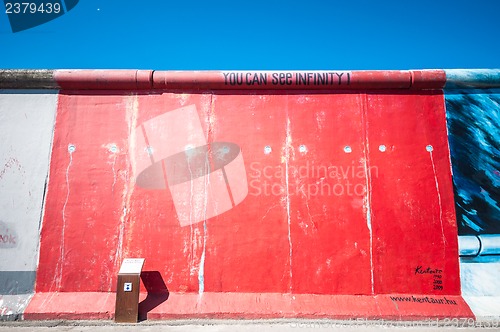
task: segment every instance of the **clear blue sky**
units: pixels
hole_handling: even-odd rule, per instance
[[[452,0],[420,0],[416,1],[392,0],[324,0],[284,1],[270,0],[186,1],[156,0],[80,0],[79,4],[64,15],[52,21],[28,30],[12,33],[3,4],[0,5],[0,68],[91,68],[181,70],[233,70],[256,69],[266,70],[333,69],[423,69],[446,68],[500,68],[500,0]]]

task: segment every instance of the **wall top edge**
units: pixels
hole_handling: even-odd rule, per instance
[[[428,90],[478,88],[500,88],[500,69],[453,69],[399,70],[349,71],[339,70],[285,71],[254,71],[250,70],[240,71],[166,71],[144,70],[108,70],[70,69],[46,70],[0,69],[0,89],[113,90],[271,90],[344,90],[377,89]]]

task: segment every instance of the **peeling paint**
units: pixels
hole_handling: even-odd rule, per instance
[[[116,254],[114,258],[114,265],[116,271],[119,267],[124,257],[128,256],[128,247],[124,247],[126,222],[129,222],[131,229],[135,221],[134,218],[129,218],[128,216],[135,185],[135,178],[137,173],[135,155],[133,152],[136,148],[137,140],[135,128],[137,127],[138,109],[138,99],[137,95],[132,95],[127,97],[126,104],[125,121],[127,125],[129,150],[128,157],[127,171],[123,173],[125,186],[124,186],[121,195],[121,211],[118,236]],[[130,231],[125,244],[129,244],[131,240],[131,233]]]
[[[68,146],[69,160],[67,168],[65,174],[66,183],[66,187],[67,191],[65,201],[62,210],[62,227],[61,238],[60,253],[58,265],[58,273],[54,276],[56,279],[56,288],[60,291],[62,279],[64,263],[65,259],[65,245],[66,247],[65,241],[66,237],[65,235],[67,219],[66,218],[66,210],[70,195],[71,190],[70,189],[70,184],[69,177],[70,171],[73,161],[73,154],[76,150],[76,146],[73,144],[69,144]]]
[[[438,200],[439,208],[439,216],[441,231],[441,235],[443,242],[443,250],[445,250],[446,244],[447,243],[444,231],[443,222],[443,210],[441,198],[441,194],[440,192],[436,169],[433,157],[433,150],[431,146],[427,146],[426,150],[429,152],[430,159],[432,166],[434,177],[435,184],[436,188],[436,192]]]
[[[113,175],[112,192],[113,193],[114,192],[114,188],[117,180],[117,173],[115,169],[117,157],[119,150],[116,144],[112,143],[111,143],[104,146],[108,151],[110,154],[109,158],[112,158],[112,162],[110,162],[112,170]]]
[[[290,119],[287,115],[286,122],[286,135],[284,147],[285,167],[286,197],[285,195],[286,203],[287,224],[289,251],[289,257],[290,279],[289,290],[291,294],[293,287],[293,246],[291,234],[291,218],[290,203],[289,180],[289,171],[290,151],[293,150],[292,143],[292,138],[290,124]],[[288,114],[288,107],[287,112]]]
[[[199,264],[198,275],[198,281],[199,285],[198,289],[198,293],[200,297],[202,296],[205,288],[205,282],[204,278],[205,264],[206,249],[208,233],[207,230],[207,224],[206,219],[203,223],[203,228],[204,232],[203,237],[203,249]]]
[[[365,191],[366,195],[364,199],[364,210],[366,217],[366,223],[369,233],[370,267],[371,291],[372,294],[375,294],[374,265],[373,239],[372,218],[372,182],[370,170],[371,170],[369,163],[370,143],[368,134],[369,130],[369,126],[367,116],[367,106],[368,104],[366,94],[364,97],[364,104],[361,116],[362,121],[365,146],[363,150],[363,157],[360,163],[363,165],[365,178]]]
[[[325,125],[325,123],[326,115],[324,111],[320,111],[316,113],[316,118],[317,126],[320,132],[324,129]]]
[[[16,158],[10,157],[8,161],[5,163],[3,168],[0,172],[0,179],[1,181],[6,172],[10,169],[16,169],[19,171],[23,170],[22,169],[22,167],[20,163]]]

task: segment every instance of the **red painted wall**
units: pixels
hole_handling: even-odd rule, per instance
[[[116,286],[116,275],[123,257],[146,257],[145,270],[158,271],[172,292],[226,292],[247,292],[313,294],[460,294],[456,229],[443,96],[441,92],[349,92],[343,93],[279,92],[142,92],[135,94],[129,92],[63,91],[59,97],[49,180],[41,238],[40,259],[36,287],[37,292],[113,291]],[[206,220],[182,226],[179,193],[191,198],[190,186],[172,188],[170,180],[187,172],[179,164],[172,164],[176,171],[167,171],[166,159],[184,144],[201,140],[207,143],[228,142],[239,146],[246,176],[246,186],[237,160],[223,172],[212,172],[211,178],[200,176],[210,187],[196,187],[195,194],[207,198],[203,205],[190,208],[193,213],[224,210],[226,188],[231,198],[230,209]],[[189,113],[183,107],[197,111],[198,119],[186,115],[186,123],[177,124],[156,122],[170,112]],[[166,174],[161,179],[153,176],[147,184],[158,183],[158,190],[135,182],[147,167],[156,167],[154,174]],[[198,120],[204,137],[199,136]],[[209,159],[217,155],[210,150]]]

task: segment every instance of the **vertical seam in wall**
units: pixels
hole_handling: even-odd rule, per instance
[[[446,136],[446,152],[448,155],[449,167],[450,173],[452,180],[452,184],[454,187],[453,176],[453,170],[451,158],[451,151],[449,138],[450,138],[449,132],[447,108],[445,91],[441,89],[440,91],[442,94],[442,103],[444,111],[445,122]],[[455,215],[456,215],[455,208],[455,199],[454,202],[453,206]]]
[[[410,78],[409,81],[409,85],[408,89],[412,89],[413,85],[414,85],[414,81],[415,77],[414,72],[413,70],[409,70],[409,74]]]
[[[452,190],[454,190],[453,175],[453,171],[451,161],[451,151],[449,145],[449,137],[447,117],[446,108],[446,101],[443,89],[441,89],[441,104],[442,107],[440,107],[443,111],[445,131],[446,133],[446,149],[445,153],[447,154],[449,166],[450,181],[452,186]],[[439,185],[437,181],[437,173],[435,177],[436,184],[439,201],[440,209],[440,220],[443,239],[443,260],[446,256],[446,238],[444,234],[443,221],[443,213],[441,197],[439,191]],[[455,202],[455,198],[453,196],[453,202],[452,206],[455,219],[455,223],[457,223],[456,218]],[[436,170],[433,159],[432,152],[431,150],[430,155],[434,173]],[[458,239],[458,228],[457,230],[457,241]],[[458,257],[460,253],[457,251]],[[460,277],[459,280],[460,283]]]
[[[211,149],[210,145],[213,140],[213,126],[211,117],[213,116],[214,108],[214,97],[213,92],[210,92],[210,108],[208,113],[207,144],[207,156],[206,165],[208,168],[208,172],[206,172],[204,184],[205,184],[205,197],[204,204],[205,214],[203,218],[203,246],[198,269],[198,287],[199,301],[205,290],[205,268],[206,250],[208,237],[207,218],[206,219],[208,204],[208,190],[210,183],[209,181],[212,168],[212,163],[210,149]],[[227,178],[225,175],[224,169],[222,168],[225,178],[226,184],[227,186]],[[191,177],[191,184],[193,180]]]
[[[367,117],[368,107],[367,93],[362,93],[362,119],[363,141],[364,165],[366,180],[366,213],[367,227],[369,231],[370,241],[370,268],[371,290],[371,294],[375,296],[374,285],[374,274],[373,251],[373,236],[372,213],[372,199],[371,195],[372,181],[370,172],[369,153],[368,123]]]
[[[33,292],[36,292],[36,283],[38,274],[38,270],[40,259],[40,253],[42,237],[43,221],[45,216],[46,208],[46,203],[47,193],[49,189],[48,187],[50,180],[51,166],[53,150],[55,135],[55,131],[58,112],[60,94],[60,90],[56,90],[56,101],[54,107],[54,112],[52,124],[52,133],[50,141],[49,150],[47,161],[48,166],[45,181],[40,214],[38,226],[38,241],[36,249],[37,253],[35,272],[35,282],[33,286]]]
[[[289,167],[290,157],[291,139],[290,122],[289,115],[288,96],[285,97],[286,103],[286,125],[284,153],[285,155],[285,178],[286,206],[287,228],[287,233],[289,249],[289,265],[290,269],[289,274],[290,281],[289,288],[290,295],[293,291],[293,244],[291,234],[291,214],[290,203],[289,180]]]
[[[141,127],[141,131],[143,135],[146,146],[148,150],[147,152],[148,152],[152,166],[155,162],[153,154],[153,151],[150,151],[151,148],[146,130],[143,123],[139,126]],[[167,185],[167,183],[164,184]]]

